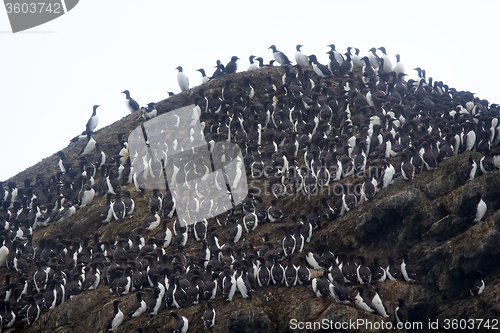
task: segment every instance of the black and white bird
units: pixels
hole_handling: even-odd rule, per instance
[[[270,222],[277,222],[282,220],[284,216],[284,215],[282,211],[277,205],[277,201],[276,199],[272,199],[271,201],[271,205],[268,209],[268,217]]]
[[[309,66],[309,62],[308,58],[305,54],[300,51],[300,48],[304,45],[298,44],[296,47],[295,59],[296,63],[302,66]]]
[[[80,155],[86,155],[94,151],[95,150],[96,142],[92,136],[91,134],[92,134],[91,132],[87,131],[87,142],[80,152]]]
[[[225,70],[225,74],[231,74],[236,73],[238,67],[237,65],[237,61],[240,59],[236,56],[232,56],[231,59],[231,61],[226,65]]]
[[[385,318],[386,318],[390,317],[388,313],[388,311],[386,307],[383,303],[378,291],[378,287],[374,287],[374,294],[371,301],[372,305],[372,307],[375,311],[376,313]]]
[[[358,258],[361,260],[361,264],[357,267],[356,272],[358,282],[363,285],[364,284],[369,284],[371,283],[372,273],[371,271],[366,264],[366,261],[364,256],[359,254]]]
[[[404,325],[407,321],[408,323],[408,311],[407,311],[404,299],[398,299],[398,301],[399,305],[396,307],[395,311],[395,315],[397,323],[400,324],[400,323]]]
[[[156,103],[152,102],[147,104],[147,107],[141,107],[142,118],[146,120],[149,119],[151,119],[157,116],[158,112],[156,108],[155,107]]]
[[[208,300],[207,304],[207,308],[203,314],[202,318],[205,329],[208,329],[214,326],[215,322],[216,313],[213,307],[213,302],[212,300]]]
[[[410,263],[408,257],[407,253],[403,254],[403,261],[402,261],[400,266],[402,275],[406,282],[414,282],[416,278],[416,272],[412,265]]]
[[[124,319],[124,315],[120,309],[118,308],[118,304],[123,301],[119,300],[114,300],[113,304],[114,308],[113,316],[112,316],[108,322],[107,327],[109,331],[115,331],[122,324]]]
[[[413,165],[410,161],[410,157],[406,152],[402,152],[401,155],[401,173],[404,179],[407,180],[412,180],[414,176],[415,172],[415,169]]]
[[[313,69],[316,74],[321,77],[328,77],[332,75],[332,74],[328,68],[328,67],[318,62],[316,55],[313,54],[309,56],[309,60],[311,61]]]
[[[190,90],[189,89],[189,81],[188,77],[184,74],[182,66],[179,66],[175,68],[178,70],[177,78],[179,86],[182,92]]]
[[[201,73],[202,77],[202,84],[206,83],[210,81],[210,78],[206,76],[205,70],[201,68],[196,70],[197,71],[199,71]]]
[[[474,180],[475,175],[477,170],[477,164],[473,159],[471,155],[468,155],[468,161],[467,165],[464,166],[463,171],[464,177],[466,181],[469,181]]]
[[[372,301],[363,296],[363,287],[359,286],[355,288],[358,291],[354,299],[354,303],[356,307],[362,310],[372,313],[376,311],[373,308]]]
[[[27,298],[28,302],[26,316],[26,320],[28,325],[31,326],[39,317],[41,313],[41,310],[39,306],[36,301],[34,296],[30,296]]]
[[[145,294],[141,291],[136,292],[136,301],[131,307],[129,310],[128,315],[129,318],[133,318],[138,317],[143,314],[146,310],[146,304],[144,300],[143,301],[141,296]]]
[[[229,234],[229,237],[232,237],[234,243],[237,243],[241,238],[243,229],[236,219],[232,218],[229,220],[233,222],[232,227]],[[257,218],[256,215],[255,218]]]
[[[89,132],[94,132],[98,124],[99,120],[98,116],[97,116],[96,112],[97,108],[101,105],[94,105],[93,108],[93,112],[86,125],[86,131]]]
[[[250,54],[249,59],[250,64],[247,70],[248,70],[248,71],[257,69],[261,66],[255,62],[254,63],[254,59],[257,58],[253,55],[251,55]]]
[[[187,318],[183,316],[179,316],[176,312],[171,312],[166,316],[171,316],[175,318],[176,322],[175,321],[173,333],[186,333],[188,330],[189,323]]]
[[[291,64],[291,63],[285,54],[281,52],[276,49],[275,45],[271,45],[268,49],[272,49],[273,53],[273,56],[276,61],[277,62],[281,65],[286,65]]]
[[[322,276],[320,277],[316,277],[311,280],[311,283],[313,291],[315,293],[316,297],[323,297],[325,300],[330,294],[330,287],[329,289],[330,284],[328,280],[328,278],[329,270],[325,269]]]
[[[469,290],[472,296],[479,295],[484,291],[485,287],[485,283],[481,276],[483,274],[479,271],[474,271],[476,272],[473,272],[474,277],[471,286]]]
[[[473,221],[475,223],[479,222],[483,218],[486,213],[487,209],[487,205],[482,198],[481,192],[476,195],[477,204],[475,212],[475,217]]]
[[[125,90],[120,93],[124,93],[126,95],[125,104],[126,106],[129,110],[132,113],[138,110],[139,110],[139,105],[134,99],[130,97],[130,94],[128,90]]]
[[[91,204],[92,201],[95,195],[95,191],[89,184],[85,184],[81,191],[79,192],[78,196],[78,200],[80,207],[84,207]]]
[[[245,266],[241,266],[240,269],[241,270],[240,274],[236,280],[236,284],[237,288],[240,292],[243,298],[251,298],[251,293],[253,290],[250,283],[248,279],[247,267]]]
[[[372,281],[375,282],[381,282],[385,281],[387,277],[387,273],[383,266],[379,264],[380,257],[375,257],[374,260],[374,266],[372,270]]]
[[[402,274],[400,268],[400,266],[396,264],[392,256],[389,256],[389,264],[386,268],[387,278],[392,281],[401,280],[403,279]]]

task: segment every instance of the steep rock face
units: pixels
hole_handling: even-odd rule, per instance
[[[374,198],[331,222],[323,223],[322,229],[314,232],[311,248],[323,243],[329,249],[349,253],[364,254],[370,267],[375,256],[383,258],[383,264],[388,265],[386,258],[391,256],[399,261],[402,253],[407,253],[418,275],[417,282],[386,281],[378,285],[380,294],[391,316],[387,319],[357,309],[351,305],[339,305],[331,298],[315,298],[311,286],[271,286],[257,289],[250,299],[243,299],[238,294],[232,302],[224,302],[219,293],[214,303],[217,314],[213,332],[308,332],[320,325],[322,330],[339,329],[334,323],[345,323],[362,319],[374,323],[390,322],[395,326],[394,312],[399,298],[406,299],[410,321],[423,323],[424,331],[429,320],[484,318],[500,318],[499,293],[500,272],[496,263],[500,258],[500,211],[500,172],[496,171],[476,177],[473,181],[464,183],[460,174],[461,167],[467,163],[467,154],[460,154],[440,162],[435,170],[422,172],[411,181],[397,180],[389,187],[380,191]],[[37,332],[103,332],[113,311],[113,299],[121,299],[120,307],[125,314],[135,300],[135,295],[116,296],[109,293],[109,286],[101,284],[96,290],[81,293],[40,317],[32,327],[19,326],[10,331]],[[133,216],[104,225],[98,217],[105,198],[96,198],[90,207],[81,208],[71,219],[34,231],[34,245],[43,237],[84,238],[98,231],[102,234],[101,239],[114,239],[118,231],[130,230],[134,233],[148,215],[148,201],[151,191],[147,189],[143,197],[134,193],[137,208]],[[138,318],[128,319],[119,327],[118,332],[131,332],[139,326],[146,332],[172,331],[174,320],[166,315],[169,311],[163,305],[159,315],[150,318],[145,315]],[[96,133],[95,138],[107,152],[116,152],[118,148],[117,133],[127,134],[142,122],[133,114]],[[320,197],[298,194],[280,198],[279,205],[287,216],[309,214],[314,206],[320,206]],[[256,231],[244,235],[238,246],[249,240],[256,248],[264,243],[263,234],[267,231],[272,244],[278,244],[284,234],[276,227],[289,224],[289,219],[282,222],[261,224]],[[20,184],[24,178],[42,173],[48,176],[57,172],[57,156],[51,156],[11,179]],[[193,103],[198,87],[191,92],[182,93],[160,102],[156,106],[160,113]],[[201,317],[206,307],[204,303],[176,311],[189,319],[190,332],[201,332],[203,328]],[[278,68],[267,68],[255,72],[233,74],[231,78],[240,83],[246,74],[253,78],[256,91],[266,83],[264,76],[272,73],[276,79],[281,75]],[[479,191],[488,205],[488,211],[484,219],[476,224],[472,223],[470,201]],[[487,286],[483,295],[472,297],[468,291],[475,273],[480,270]],[[262,191],[265,205],[269,206],[272,195],[268,193],[265,181],[248,182]],[[201,246],[191,236],[184,253],[197,256]],[[362,332],[385,331],[364,326],[341,326],[342,331]],[[214,91],[221,91],[223,79],[205,84],[207,97]],[[63,150],[75,162],[82,144],[78,143]],[[220,240],[226,240],[231,226],[227,225],[216,230]],[[341,180],[342,184],[354,185],[358,178],[354,176]],[[337,198],[332,194],[324,196],[332,207]],[[157,230],[142,233],[146,239],[157,234]],[[7,269],[3,266],[0,270],[0,279],[4,280]],[[473,158],[477,161],[484,155],[472,151]],[[151,288],[146,288],[145,301],[150,299]],[[311,271],[316,276],[322,275],[322,271]],[[123,188],[133,191],[133,186],[129,184]],[[209,226],[217,226],[212,218]],[[300,327],[297,322],[307,323]]]

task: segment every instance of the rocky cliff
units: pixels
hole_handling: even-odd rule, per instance
[[[388,326],[396,327],[395,311],[399,299],[404,299],[408,310],[409,323],[416,325],[414,331],[428,331],[430,323],[438,322],[442,332],[450,320],[488,319],[498,329],[499,308],[500,274],[497,263],[500,258],[500,172],[496,170],[483,174],[479,171],[474,180],[466,181],[462,169],[467,165],[469,153],[477,163],[485,154],[475,151],[457,153],[439,162],[436,168],[430,171],[424,169],[411,180],[404,180],[399,171],[389,187],[379,189],[374,197],[330,221],[322,220],[321,227],[314,231],[308,249],[327,249],[336,254],[341,253],[363,255],[371,268],[376,256],[387,266],[389,256],[401,264],[401,254],[407,254],[418,275],[413,283],[400,280],[374,283],[391,317],[386,318],[358,309],[352,304],[338,304],[332,296],[316,298],[311,285],[299,286],[271,285],[257,288],[247,300],[237,293],[232,302],[226,302],[218,291],[213,304],[216,311],[215,326],[209,330],[216,332],[278,332],[335,331],[363,332],[386,331]],[[113,300],[120,299],[119,307],[125,314],[136,299],[135,293],[119,296],[110,292],[110,286],[102,283],[94,290],[84,291],[43,314],[30,326],[18,322],[6,332],[103,332],[113,313]],[[135,212],[121,220],[103,224],[99,215],[106,199],[96,196],[89,207],[81,207],[70,218],[33,230],[33,245],[38,246],[41,239],[80,240],[90,237],[88,244],[92,248],[94,233],[100,233],[100,240],[117,240],[119,232],[129,231],[132,241],[149,213],[149,199],[153,190],[146,189],[144,193],[136,192],[133,184],[123,182],[122,189],[131,191],[136,207]],[[279,226],[292,225],[291,216],[310,215],[315,207],[322,207],[322,197],[333,208],[341,196],[326,192],[310,195],[302,193],[282,196],[277,202],[286,219],[273,223],[260,221],[256,230],[243,234],[242,239],[233,245],[234,249],[251,244],[258,250],[264,243],[264,233],[269,232],[269,240],[277,249],[284,235]],[[140,327],[145,332],[172,332],[175,319],[166,315],[173,310],[189,319],[189,332],[201,332],[203,328],[202,316],[206,308],[206,300],[197,304],[178,309],[167,309],[164,301],[158,315],[150,317],[146,313],[137,318],[126,318],[116,331],[129,333]],[[123,133],[125,137],[144,121],[136,113],[130,115],[95,133],[94,137],[109,157],[121,149],[116,134]],[[249,77],[257,93],[251,102],[263,104],[266,98],[260,95],[261,89],[267,84],[266,75],[272,75],[276,87],[281,85],[282,68],[274,67],[230,75],[235,93],[239,92],[244,77]],[[47,180],[59,171],[57,155],[53,155],[9,180],[21,186],[26,178],[36,179],[39,174]],[[194,103],[200,87],[195,87],[192,91],[181,93],[157,103],[156,108],[160,114]],[[336,92],[332,129],[327,135],[332,138],[342,133],[338,129],[343,118],[335,118],[346,109],[338,79],[323,79],[322,84],[331,81]],[[250,186],[260,190],[265,207],[269,207],[273,198],[266,179],[253,180],[248,174]],[[477,224],[472,219],[477,192],[481,194],[488,208],[485,216]],[[231,228],[230,223],[220,227],[213,217],[207,223],[217,235],[221,245],[225,243]],[[191,254],[196,259],[203,245],[190,234],[184,252],[188,259]],[[76,166],[83,141],[69,146],[62,151]],[[213,92],[220,92],[226,79],[219,79],[203,85],[205,96],[211,97]],[[364,181],[362,174],[355,174],[333,184],[347,184],[352,188]],[[483,279],[486,285],[483,294],[472,296],[469,290],[478,277]],[[161,228],[140,232],[146,241],[159,233]],[[369,157],[369,165],[380,168],[382,160],[376,155]],[[145,282],[143,291],[146,302],[150,300],[153,289]],[[3,266],[0,270],[0,282],[8,272],[16,277],[18,273]],[[400,162],[400,151],[386,160],[396,166]],[[416,118],[422,118],[423,112],[438,117],[434,110],[419,110]],[[354,297],[356,282],[345,285]],[[31,278],[36,270],[33,259],[27,278]],[[303,165],[304,150],[300,148],[297,161]],[[488,330],[474,321],[475,332]],[[362,130],[355,124],[352,131],[358,138]],[[312,276],[321,276],[324,271],[311,269]],[[351,105],[351,118],[361,109]],[[373,294],[372,287],[364,286],[365,293]],[[170,247],[164,250],[173,255],[178,251]],[[260,148],[263,152],[269,142],[264,142]],[[297,257],[306,255],[300,252],[293,261],[298,265]],[[355,71],[356,81],[361,80],[359,72]],[[277,97],[286,93],[278,89]],[[246,102],[238,102],[242,109]],[[243,216],[236,215],[240,223]],[[282,257],[282,265],[288,261]]]

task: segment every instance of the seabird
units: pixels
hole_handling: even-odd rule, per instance
[[[157,116],[158,112],[156,108],[155,107],[156,103],[152,102],[151,102],[147,104],[147,107],[141,107],[141,111],[142,115],[141,115],[143,119],[148,120],[146,119],[151,119]]]
[[[356,271],[357,277],[358,282],[362,285],[365,284],[370,284],[371,282],[372,274],[371,270],[367,267],[365,257],[362,255],[358,255],[358,257],[361,261],[361,265],[358,266]]]
[[[402,275],[406,282],[414,282],[417,276],[415,270],[411,264],[410,265],[409,261],[407,253],[403,254],[403,261],[402,261],[400,266]]]
[[[408,311],[407,311],[404,299],[398,299],[398,301],[399,305],[397,306],[395,310],[395,314],[396,320],[398,324],[402,324],[404,325],[408,320]]]
[[[94,151],[95,149],[96,141],[92,138],[91,133],[92,132],[87,131],[87,143],[82,149],[80,152],[80,155],[86,155]]]
[[[188,330],[188,320],[187,318],[183,316],[179,316],[176,312],[171,312],[166,316],[171,316],[175,318],[176,322],[174,325],[174,328],[173,333],[186,333]]]
[[[125,214],[127,215],[132,215],[135,209],[135,203],[133,199],[132,200],[130,191],[124,191],[123,193],[124,195],[123,202],[125,205]]]
[[[372,313],[376,311],[373,308],[372,302],[368,299],[364,297],[363,292],[363,288],[359,286],[355,288],[358,292],[356,296],[355,295],[354,303],[356,307],[362,310]]]
[[[251,298],[251,293],[253,290],[248,279],[247,269],[248,268],[244,265],[240,267],[241,272],[240,276],[236,279],[236,283],[237,287],[241,294],[243,298]]]
[[[396,74],[398,77],[400,73],[405,73],[405,69],[404,65],[401,61],[400,59],[400,55],[398,54],[395,55],[397,61],[395,67],[394,65],[393,71],[397,73]]]
[[[374,266],[372,270],[372,281],[375,282],[381,282],[385,281],[387,277],[387,273],[386,271],[379,263],[380,258],[379,257],[375,257],[374,260]]]
[[[35,297],[30,295],[27,299],[28,301],[26,316],[27,323],[30,327],[38,319],[41,313],[41,312],[40,308],[35,299]]]
[[[476,197],[476,201],[478,202],[476,206],[475,215],[473,222],[475,223],[479,222],[483,218],[486,213],[487,209],[487,206],[485,202],[483,201],[481,193],[477,193]]]
[[[362,68],[365,64],[361,59],[359,56],[359,50],[358,48],[348,47],[347,50],[347,52],[349,52],[351,56],[351,58],[353,65],[354,68]],[[353,48],[355,51],[355,53],[353,55],[351,51]]]
[[[237,69],[237,60],[241,59],[236,56],[232,56],[230,62],[226,65],[225,70],[225,74],[231,74],[236,73]]]
[[[182,93],[183,92],[189,90],[189,80],[187,76],[183,73],[183,69],[182,66],[179,66],[175,68],[178,70],[177,79],[177,80]]]
[[[125,90],[120,93],[124,93],[126,95],[125,104],[126,106],[132,114],[135,111],[139,110],[139,105],[134,99],[130,97],[130,94],[128,90]]]
[[[223,298],[226,302],[228,301],[232,301],[232,299],[237,289],[236,280],[233,273],[232,275],[230,272],[230,268],[229,267],[225,267],[224,272],[224,276],[222,282],[222,294]]]
[[[150,317],[155,316],[157,315],[160,308],[162,304],[163,298],[160,287],[158,286],[159,284],[158,285],[154,287],[152,295],[147,307],[146,311]]]
[[[329,44],[328,47],[330,47],[330,51],[328,52],[332,52],[335,59],[338,64],[341,65],[344,61],[344,59],[341,53],[337,51],[336,50],[336,46],[333,44]]]
[[[285,256],[289,256],[293,254],[295,250],[296,243],[296,239],[293,235],[293,231],[294,227],[292,226],[282,226],[277,229],[281,229],[285,231],[285,237],[281,240],[281,245],[283,249],[283,253]]]
[[[277,201],[276,199],[272,199],[271,201],[271,205],[268,209],[268,217],[270,222],[275,222],[280,221],[282,220],[284,216],[282,211],[277,205]]]
[[[406,180],[412,180],[414,176],[415,172],[415,169],[413,165],[410,161],[410,157],[405,151],[401,153],[401,167],[400,165],[402,177]]]
[[[80,207],[84,207],[91,204],[92,201],[95,195],[95,189],[91,188],[89,184],[85,184],[81,191],[79,192],[78,199]]]
[[[474,180],[474,178],[476,175],[477,168],[477,164],[474,160],[470,154],[469,156],[469,160],[467,164],[464,168],[463,171],[464,176],[466,181]]]
[[[376,70],[379,66],[379,58],[377,54],[376,53],[376,48],[373,47],[369,50],[368,55],[368,59],[371,66],[372,67]]]
[[[213,301],[208,299],[207,304],[207,308],[203,314],[202,318],[205,329],[208,329],[214,326],[215,322],[216,313],[213,307]]]
[[[491,156],[489,152],[489,148],[487,148],[484,156],[480,159],[479,166],[482,173],[485,174],[494,171],[495,169],[494,161]]]
[[[299,259],[301,263],[297,270],[298,276],[298,280],[299,284],[304,285],[309,284],[311,276],[310,271],[306,264],[306,259],[300,255]]]
[[[272,49],[273,53],[273,56],[276,62],[277,62],[281,65],[291,65],[291,63],[285,54],[281,52],[276,49],[275,45],[271,45],[268,49]]]
[[[288,262],[286,268],[284,269],[285,279],[284,278],[286,287],[294,286],[297,284],[298,276],[298,269],[292,262],[293,256],[288,256]]]
[[[395,263],[392,257],[390,255],[389,257],[389,264],[386,268],[387,276],[388,279],[394,281],[403,279],[402,274],[400,268]]]
[[[259,223],[257,216],[254,212],[245,212],[245,216],[243,218],[243,224],[245,229],[247,233],[256,229],[258,225],[258,221]]]
[[[257,69],[260,67],[258,64],[254,62],[254,59],[257,58],[253,55],[251,55],[250,54],[249,59],[250,64],[247,70],[249,71]]]
[[[278,256],[275,254],[273,258],[274,263],[273,264],[270,271],[271,273],[271,279],[273,282],[273,284],[278,285],[283,284],[285,276],[284,268],[282,266],[278,261]]]
[[[332,75],[332,74],[328,68],[328,67],[324,65],[319,63],[315,55],[313,54],[309,56],[310,61],[312,62],[312,66],[314,71],[318,76],[323,77],[327,77]]]
[[[477,271],[474,272],[474,279],[469,290],[472,296],[479,295],[484,291],[485,287],[485,283],[483,279],[481,277],[481,272]]]
[[[386,53],[385,47],[379,47],[378,50],[380,50],[382,53],[381,59],[383,59],[383,64],[382,69],[384,73],[391,73],[389,72],[393,71],[393,67],[392,63]]]
[[[300,51],[300,48],[304,45],[298,44],[296,47],[295,60],[298,65],[305,66],[309,66],[309,62],[308,58],[305,54]]]
[[[229,220],[233,222],[232,227],[228,236],[233,238],[233,242],[236,243],[241,239],[243,229],[236,219],[232,218]]]
[[[328,280],[328,278],[329,270],[325,269],[322,276],[320,277],[316,277],[311,280],[311,284],[314,294],[315,292],[316,297],[323,297],[325,300],[330,294],[330,287],[329,289],[330,284]]]
[[[195,70],[198,71],[201,73],[202,77],[202,84],[206,83],[210,81],[210,78],[207,77],[205,72],[204,69],[200,69],[202,68]]]
[[[123,301],[119,300],[114,300],[113,304],[114,308],[114,312],[112,317],[111,318],[108,322],[107,327],[109,331],[115,331],[122,323],[124,319],[124,315],[120,309],[118,308],[118,304]]]
[[[371,300],[372,306],[376,313],[380,315],[385,318],[386,318],[390,317],[387,310],[386,306],[383,303],[378,292],[378,288],[376,286],[374,289],[375,293]]]
[[[96,109],[101,105],[94,105],[93,108],[93,112],[86,125],[86,131],[89,132],[94,132],[98,124],[98,120],[99,121],[97,114],[96,116]]]
[[[125,205],[121,198],[121,190],[117,190],[116,192],[116,196],[115,201],[111,203],[111,207],[113,214],[114,219],[117,220],[123,219],[125,217],[126,213]]]

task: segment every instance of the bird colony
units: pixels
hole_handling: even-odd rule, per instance
[[[406,72],[398,54],[393,64],[383,47],[373,48],[363,57],[355,47],[342,54],[331,43],[328,64],[319,63],[316,56],[303,54],[297,44],[294,64],[272,44],[272,63],[264,64],[262,57],[249,56],[249,72],[279,66],[280,77],[266,77],[267,84],[257,91],[250,76],[237,85],[232,75],[237,69],[239,57],[233,56],[225,67],[218,59],[215,72],[209,78],[201,68],[202,84],[194,98],[193,112],[198,113],[209,150],[218,142],[235,142],[243,153],[244,170],[249,180],[261,181],[266,191],[250,187],[247,195],[239,205],[222,207],[223,213],[209,219],[197,214],[202,206],[207,211],[222,211],[217,197],[200,200],[186,196],[185,204],[197,222],[188,225],[177,219],[176,202],[166,183],[153,189],[146,186],[148,178],[163,179],[167,152],[187,143],[172,137],[161,145],[148,144],[152,154],[139,157],[129,151],[128,139],[120,134],[118,151],[104,151],[92,136],[98,122],[96,104],[84,131],[70,143],[85,142],[78,160],[70,160],[60,150],[57,175],[40,175],[21,184],[2,182],[0,189],[0,226],[0,269],[9,271],[0,290],[0,319],[3,328],[33,324],[44,314],[77,296],[104,285],[115,298],[107,327],[110,331],[119,330],[122,323],[143,316],[171,316],[175,332],[187,332],[189,323],[200,322],[208,329],[215,325],[218,298],[230,303],[236,298],[252,299],[252,295],[273,285],[283,288],[306,288],[312,297],[331,298],[339,304],[375,314],[395,323],[405,323],[409,317],[404,298],[389,312],[378,286],[388,279],[418,284],[419,276],[406,253],[399,257],[338,251],[314,241],[316,231],[367,202],[397,181],[410,182],[420,173],[432,172],[440,162],[455,155],[475,151],[484,156],[479,160],[470,159],[461,172],[465,182],[500,168],[499,155],[489,151],[500,143],[499,107],[426,76],[425,70],[416,67],[419,79],[405,81]],[[118,224],[125,218],[134,219],[134,211],[149,209],[149,217],[136,223],[135,229],[119,232],[114,239],[102,239],[99,231],[82,239],[43,238],[33,245],[33,233],[68,219],[74,214],[97,204],[102,205],[100,217],[103,225]],[[288,195],[302,196],[304,201],[319,195],[321,204],[304,214],[288,215],[279,206]],[[125,89],[125,107],[145,121],[161,114],[153,102],[142,108]],[[198,169],[196,163],[176,164],[175,177],[179,183],[190,177],[204,178],[210,171],[210,164]],[[260,245],[245,241],[245,234],[257,233],[263,224],[275,224],[283,238],[273,243],[266,232]],[[481,222],[488,207],[478,192],[469,216],[471,224]],[[201,317],[187,318],[177,313],[182,308],[205,302],[206,310]],[[188,79],[178,65],[178,83],[183,94],[191,93]],[[221,79],[222,88],[206,98],[204,84]],[[134,292],[137,300],[129,309],[120,306],[121,297]],[[476,285],[471,285],[470,294],[478,295],[486,288],[479,274]],[[136,207],[134,199],[149,195],[149,207]],[[199,244],[199,252],[183,253],[189,244]],[[173,125],[184,129],[186,120],[175,119]],[[190,191],[203,192],[203,185],[199,184]],[[227,239],[219,238],[220,230],[227,230]],[[364,256],[375,259],[368,263]]]

